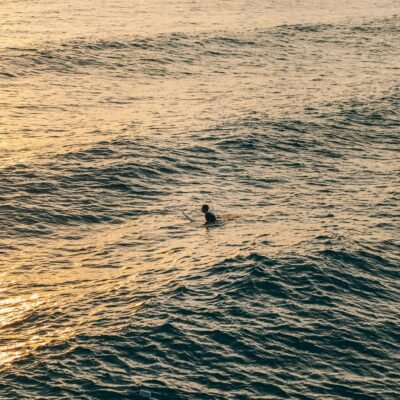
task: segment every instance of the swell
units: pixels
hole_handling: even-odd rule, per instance
[[[396,87],[390,95],[362,101],[354,100],[330,105],[330,115],[317,110],[312,118],[272,120],[262,113],[243,114],[241,118],[229,120],[204,130],[191,132],[177,144],[173,138],[164,138],[156,143],[150,138],[135,136],[130,138],[99,141],[86,148],[74,148],[62,154],[52,154],[27,164],[15,164],[0,170],[1,192],[0,219],[6,228],[4,234],[22,235],[48,234],[58,226],[74,224],[114,223],[148,213],[148,206],[156,201],[161,204],[163,198],[172,193],[179,193],[195,182],[199,184],[213,181],[218,188],[222,182],[236,191],[239,185],[268,189],[278,185],[283,188],[286,182],[292,181],[291,191],[295,190],[293,171],[306,183],[314,185],[318,173],[318,185],[332,187],[354,177],[351,170],[340,173],[338,162],[346,162],[353,158],[385,160],[390,151],[395,155],[399,140],[393,129],[399,127],[398,117],[399,91]],[[374,171],[375,175],[380,173],[383,179],[393,179],[384,171]],[[158,212],[163,213],[164,206],[160,206]]]
[[[28,388],[31,398],[37,398],[45,387],[50,395],[72,398],[79,392],[81,398],[122,398],[137,395],[141,389],[150,390],[157,399],[224,399],[294,398],[323,399],[336,398],[395,399],[399,376],[396,355],[399,337],[396,329],[400,316],[395,305],[400,299],[396,261],[381,256],[381,246],[366,248],[360,244],[341,250],[333,243],[328,247],[305,256],[294,253],[273,258],[257,253],[234,257],[206,268],[196,265],[191,274],[171,282],[150,299],[144,283],[143,293],[148,301],[145,307],[131,319],[129,326],[115,333],[80,334],[62,346],[50,346],[41,353],[42,362],[35,370],[35,379],[31,382],[27,371],[29,359],[17,364],[18,374],[10,371],[3,379],[19,398],[26,398]],[[73,380],[74,388],[56,385],[61,374],[64,380]],[[139,280],[154,279],[147,272]],[[135,295],[140,298],[142,292],[139,288]],[[19,385],[21,378],[29,385]]]
[[[322,51],[321,45],[331,49],[333,45],[348,50],[358,50],[363,49],[374,54],[397,54],[396,44],[399,34],[399,19],[396,15],[390,18],[373,20],[360,25],[335,25],[319,24],[285,25],[266,30],[258,29],[238,33],[230,32],[211,32],[192,35],[180,33],[163,34],[153,37],[143,37],[125,38],[118,40],[74,41],[56,44],[50,42],[32,48],[4,48],[0,68],[0,76],[6,79],[49,73],[62,74],[94,74],[105,73],[112,76],[125,77],[130,75],[152,77],[172,77],[177,78],[200,73],[203,65],[214,66],[216,70],[220,70],[223,63],[251,56],[262,51],[263,61],[296,60],[304,51],[304,47],[298,44],[317,46]],[[375,43],[373,39],[379,34],[385,34],[386,39],[385,43]]]
[[[143,141],[138,138],[101,141],[87,148],[72,150],[64,154],[54,155],[43,161],[38,160],[28,164],[17,164],[4,168],[0,171],[1,179],[1,193],[0,217],[4,226],[8,228],[4,235],[48,234],[64,225],[103,223],[116,223],[148,213],[147,209],[150,204],[153,213],[164,197],[171,192],[176,192],[190,176],[192,180],[208,175],[208,169],[213,162],[219,167],[223,166],[224,156],[218,156],[218,150],[199,145],[177,148],[167,141],[153,144],[149,140]],[[163,206],[156,212],[163,215]]]

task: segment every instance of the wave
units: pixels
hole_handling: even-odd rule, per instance
[[[6,229],[15,234],[47,234],[57,226],[69,224],[83,224],[116,222],[138,215],[147,214],[146,207],[149,203],[185,189],[189,177],[191,182],[206,182],[210,176],[222,182],[232,182],[263,189],[289,182],[281,169],[298,172],[305,182],[314,183],[316,171],[324,171],[324,175],[320,175],[318,185],[332,186],[332,182],[338,182],[336,161],[353,157],[371,158],[371,152],[385,146],[386,151],[398,149],[398,139],[392,129],[399,126],[397,108],[399,101],[399,90],[396,86],[391,93],[374,99],[344,101],[336,104],[330,103],[330,114],[312,119],[272,119],[262,113],[254,112],[216,124],[208,129],[190,132],[177,146],[174,137],[155,142],[152,137],[137,136],[98,141],[87,147],[73,148],[63,153],[50,154],[29,164],[19,164],[11,165],[0,170],[1,192],[0,218]]]
[[[379,249],[357,249],[354,253],[332,247],[304,257],[294,253],[273,258],[257,253],[230,258],[170,283],[150,300],[145,288],[147,303],[131,320],[129,326],[115,333],[79,334],[61,347],[49,345],[41,359],[52,356],[34,370],[38,388],[48,381],[50,393],[55,396],[61,394],[72,399],[79,390],[82,398],[96,394],[96,398],[114,395],[118,398],[138,394],[140,390],[148,390],[158,399],[216,398],[220,399],[276,397],[330,398],[346,396],[370,399],[394,399],[399,376],[394,350],[399,337],[395,330],[396,311],[389,304],[399,300],[398,286],[392,275],[396,273],[396,264],[376,254]],[[18,376],[10,372],[4,379],[10,384],[24,375],[29,362],[20,362]],[[55,385],[59,373],[66,379],[74,379],[74,389]],[[85,370],[85,380],[78,378]],[[37,389],[32,386],[33,396]],[[141,297],[140,289],[135,295]]]
[[[395,43],[399,32],[398,15],[389,18],[373,20],[360,25],[307,24],[299,25],[284,25],[266,30],[258,29],[238,33],[228,32],[209,32],[192,35],[181,33],[164,34],[153,37],[144,37],[124,38],[117,40],[73,41],[56,44],[50,42],[42,44],[38,47],[24,48],[12,47],[4,49],[0,66],[0,76],[6,79],[49,73],[62,74],[95,74],[104,73],[112,76],[125,77],[130,75],[152,77],[172,77],[177,78],[200,73],[205,63],[209,66],[215,65],[215,69],[220,71],[222,66],[254,54],[263,51],[263,62],[297,59],[305,50],[303,44],[317,45],[323,43],[329,47],[333,44],[348,49],[370,48],[379,53],[380,47],[375,47],[371,40],[378,33],[385,32],[386,38],[384,52],[396,51]]]

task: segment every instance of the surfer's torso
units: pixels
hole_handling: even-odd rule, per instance
[[[217,222],[216,216],[212,213],[209,211],[205,213],[206,224],[212,224]]]

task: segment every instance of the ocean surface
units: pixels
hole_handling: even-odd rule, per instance
[[[55,399],[264,400],[269,399],[334,400],[339,399],[400,400],[400,1],[394,0],[1,0],[0,11],[0,399]],[[208,202],[221,224],[206,228],[200,207]]]

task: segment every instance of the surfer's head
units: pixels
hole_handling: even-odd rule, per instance
[[[202,210],[203,213],[207,213],[209,209],[209,206],[205,204],[206,205],[203,205],[201,210]]]

